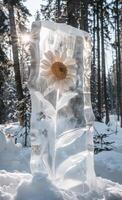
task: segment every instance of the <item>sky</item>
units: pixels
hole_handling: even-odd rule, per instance
[[[34,20],[34,18],[37,10],[41,10],[40,9],[41,0],[26,0],[28,1],[24,2],[24,5],[27,6],[27,7],[32,15],[32,17],[30,17],[29,21],[30,19],[30,25]]]

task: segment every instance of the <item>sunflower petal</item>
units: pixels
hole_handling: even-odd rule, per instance
[[[47,79],[48,85],[53,85],[54,84],[56,80],[55,81],[55,77],[51,76],[50,75],[48,81]]]
[[[44,59],[40,61],[42,62],[41,63],[46,66],[49,67],[51,66],[50,62],[48,60]]]
[[[47,77],[49,77],[49,73],[50,75],[49,71],[41,70],[40,72],[40,76]]]
[[[75,59],[67,57],[66,59],[66,52],[62,52],[56,51],[54,53],[50,51],[48,51],[44,54],[45,58],[46,59],[41,60],[40,72],[40,76],[44,77],[47,81],[47,86],[51,88],[58,89],[62,92],[65,90],[67,91],[75,82],[76,76],[76,63]],[[58,78],[52,70],[52,64],[56,62],[62,62],[67,68],[67,72],[66,77],[65,77],[62,79]],[[48,91],[50,91],[49,88]]]
[[[64,81],[62,84],[62,90],[65,91],[63,90],[68,90],[69,88],[68,83],[67,85],[67,81]]]
[[[41,64],[40,67],[41,69],[46,70],[49,68],[49,65],[47,65]]]
[[[68,68],[68,73],[71,74],[76,74],[76,70],[74,68],[70,68],[69,70]]]
[[[75,65],[76,64],[76,60],[72,58],[67,58],[64,60],[64,64],[68,65],[66,66]]]
[[[55,83],[55,89],[59,89],[61,91],[62,90],[62,86],[61,81],[57,80]]]
[[[68,85],[68,82],[70,86],[73,86],[75,82],[75,78],[71,76],[68,76],[66,80]]]
[[[69,73],[68,75],[67,73],[67,78],[71,78],[72,79],[76,78],[76,74],[73,74]]]
[[[53,62],[54,60],[54,56],[52,52],[50,51],[48,51],[45,53],[44,54],[46,58],[47,59],[49,59],[47,60]]]
[[[55,51],[55,56],[54,60],[57,61],[61,61],[61,57],[59,52],[57,51]]]
[[[68,88],[74,84],[73,79],[69,78],[68,77],[65,81],[65,86],[69,87]]]
[[[66,57],[66,52],[64,50],[61,54],[60,58],[62,62],[64,62]]]
[[[57,89],[61,90],[61,81],[57,80],[56,80],[54,84],[55,89]]]

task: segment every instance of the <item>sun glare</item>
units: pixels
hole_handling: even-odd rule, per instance
[[[22,34],[21,36],[21,40],[23,44],[27,44],[30,40],[31,38],[29,34]]]

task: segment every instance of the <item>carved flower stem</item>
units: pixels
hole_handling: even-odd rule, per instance
[[[57,107],[59,99],[60,92],[58,88],[56,94],[56,99],[55,112],[54,125],[54,143],[55,141],[56,142],[57,128],[57,120],[58,108]],[[53,176],[55,179],[55,164],[56,152],[55,143],[54,144],[54,152],[53,165],[53,170],[52,168],[53,172]]]

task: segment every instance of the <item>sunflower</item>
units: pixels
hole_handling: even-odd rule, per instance
[[[44,77],[47,81],[48,87],[52,87],[57,90],[58,88],[60,91],[61,92],[65,90],[67,90],[75,83],[76,67],[75,69],[76,65],[75,59],[69,58],[71,57],[66,57],[66,53],[60,53],[56,51],[55,52],[49,51],[45,53],[44,52],[44,57],[41,61],[41,69],[40,73],[41,77]]]

